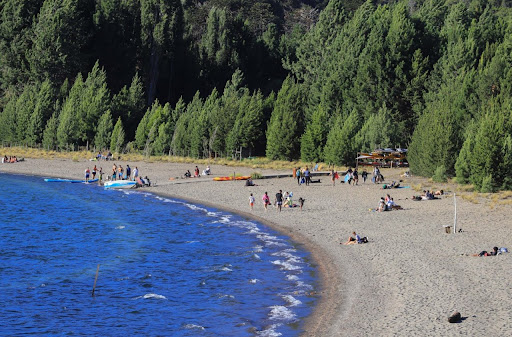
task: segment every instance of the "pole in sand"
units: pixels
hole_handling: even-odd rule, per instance
[[[98,264],[97,267],[94,283],[92,293],[93,298],[95,295],[95,289],[98,277],[99,272],[100,264]]]
[[[456,195],[454,192],[454,230],[453,232],[455,235],[456,231],[457,215],[456,199]]]

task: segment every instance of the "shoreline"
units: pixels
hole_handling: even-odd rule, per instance
[[[484,200],[477,203],[457,198],[458,226],[463,232],[456,235],[444,233],[444,226],[453,224],[453,195],[444,196],[437,200],[416,202],[411,200],[411,195],[420,193],[410,188],[384,190],[368,181],[357,186],[350,186],[336,182],[336,187],[331,185],[329,177],[322,177],[322,183],[299,187],[293,178],[274,178],[254,181],[259,186],[245,187],[243,182],[213,182],[212,177],[232,175],[234,170],[243,175],[250,175],[256,169],[213,165],[211,177],[170,180],[195,166],[191,164],[128,162],[132,168],[138,166],[142,176],[147,175],[156,186],[142,190],[218,208],[258,221],[289,237],[306,248],[310,252],[320,276],[320,293],[312,313],[303,323],[303,336],[419,335],[423,334],[446,335],[462,334],[473,335],[501,334],[512,330],[512,291],[508,285],[512,273],[509,254],[486,258],[473,258],[465,255],[491,249],[495,246],[511,248],[512,228],[509,219],[512,203],[492,208]],[[34,159],[27,158],[25,162],[0,165],[0,171],[19,174],[73,178],[81,178],[85,168],[102,165],[106,173],[114,162],[100,162]],[[277,189],[294,192],[294,201],[303,196],[306,200],[304,210],[283,208],[281,214],[271,207],[266,213],[261,205],[260,196],[267,190],[272,199]],[[450,186],[436,185],[421,178],[400,178],[401,169],[387,169],[383,173],[387,181],[403,179],[402,185],[450,190]],[[405,210],[379,213],[370,211],[387,192],[399,203]],[[353,230],[370,239],[370,244],[346,246],[341,245]],[[465,320],[458,324],[449,324],[446,319],[453,311],[460,311]],[[252,212],[248,205],[248,193],[255,193],[256,204]],[[280,174],[284,171],[257,170],[263,174]],[[126,161],[115,161],[125,166]]]
[[[141,188],[141,191],[147,192],[152,194],[188,202],[222,210],[257,222],[287,237],[296,244],[302,245],[304,250],[311,254],[314,266],[318,273],[318,280],[320,287],[319,291],[321,296],[316,295],[316,304],[312,309],[312,313],[303,321],[303,331],[300,336],[323,335],[321,324],[333,318],[329,318],[334,314],[333,310],[328,309],[334,305],[328,300],[334,298],[334,285],[332,281],[340,279],[338,274],[332,265],[323,262],[327,255],[321,248],[316,246],[306,237],[301,234],[290,231],[286,231],[280,226],[269,220],[250,213],[238,210],[211,202],[203,200],[199,200],[172,194],[160,191],[152,191],[153,188]],[[5,171],[5,173],[45,177],[76,179],[76,176],[33,174],[25,174],[9,171]]]

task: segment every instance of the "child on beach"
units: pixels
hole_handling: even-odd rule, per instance
[[[301,196],[298,200],[300,206],[300,210],[302,210],[304,204],[305,198],[304,200]]]
[[[250,193],[249,202],[249,204],[251,208],[251,210],[253,210],[253,206],[254,206],[255,199],[252,193]]]
[[[265,192],[262,198],[263,203],[265,211],[267,211],[267,208],[270,203],[270,200],[267,192]]]

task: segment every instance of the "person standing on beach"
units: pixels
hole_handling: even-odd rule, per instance
[[[297,168],[296,172],[296,176],[298,184],[300,187],[301,173],[301,168],[299,168],[301,167]]]
[[[311,174],[308,167],[306,167],[304,173],[306,186],[309,186],[310,182],[310,174]]]
[[[251,210],[253,210],[253,206],[254,206],[255,199],[252,193],[250,193],[249,202],[249,203]]]
[[[124,168],[123,170],[122,165],[119,165],[118,170],[119,175],[118,178],[119,180],[123,180],[123,176]]]
[[[87,183],[89,180],[90,173],[90,169],[88,167],[85,171],[85,182]]]
[[[126,172],[125,180],[130,180],[131,174],[131,169],[129,165],[127,163]]]
[[[92,178],[94,181],[97,172],[97,168],[95,164],[94,167],[92,171]]]
[[[102,182],[103,178],[103,174],[102,167],[100,167],[99,172],[99,182]]]
[[[367,173],[366,169],[364,169],[361,175],[363,179],[363,183],[365,183],[367,178],[368,172]]]
[[[280,191],[277,194],[276,192],[275,203],[276,204],[279,211],[280,213],[281,211],[283,201],[283,197],[282,190],[278,190]]]
[[[114,162],[112,169],[112,175],[111,180],[114,180],[112,181],[116,180],[117,172],[117,167],[115,163]]]
[[[270,203],[270,200],[267,192],[265,192],[262,198],[263,203],[265,211],[267,211],[267,208]]]
[[[353,174],[352,172],[353,180],[353,185],[358,185],[358,173],[357,169],[358,168],[354,169]]]
[[[332,185],[334,188],[335,184],[336,174],[334,170],[335,169],[332,169],[330,174],[331,176]]]
[[[134,171],[133,172],[133,181],[134,181],[138,178],[139,174],[138,167],[135,167]]]

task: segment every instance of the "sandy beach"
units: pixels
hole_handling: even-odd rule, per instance
[[[156,186],[143,189],[150,192],[191,200],[241,214],[262,222],[290,237],[311,252],[321,277],[318,305],[306,323],[305,336],[443,336],[466,335],[472,336],[509,335],[512,331],[512,270],[511,266],[512,252],[494,257],[473,257],[469,255],[485,250],[490,251],[493,246],[512,248],[512,222],[510,218],[511,204],[492,207],[485,200],[477,203],[457,197],[457,226],[463,231],[456,234],[446,234],[444,226],[454,224],[454,198],[449,186],[435,185],[422,178],[400,178],[403,169],[387,169],[382,171],[387,181],[403,179],[401,186],[430,186],[447,190],[449,194],[431,201],[413,201],[411,197],[420,193],[411,188],[383,190],[382,185],[360,180],[358,187],[337,182],[333,188],[330,177],[323,176],[320,183],[298,186],[296,179],[288,178],[258,179],[254,187],[245,187],[245,181],[213,181],[212,177],[236,174],[249,175],[253,172],[269,175],[289,172],[211,165],[212,176],[184,179],[179,178],[187,169],[193,172],[195,164],[155,163],[114,161],[124,166],[138,167],[142,176],[148,176]],[[0,164],[0,172],[81,179],[86,167],[102,166],[104,172],[109,173],[114,162],[94,162],[57,159],[51,160],[25,158],[23,162],[12,164]],[[306,200],[302,211],[297,208],[284,208],[281,213],[271,206],[266,213],[260,198],[266,190],[273,201],[279,189],[293,193],[294,203],[301,197]],[[388,193],[405,209],[379,213],[371,210],[377,207],[379,199]],[[340,245],[354,231],[369,238],[370,243],[359,245]],[[463,320],[456,324],[448,323],[447,318],[455,310],[462,314]],[[250,192],[256,197],[256,205],[251,212],[248,200]]]

